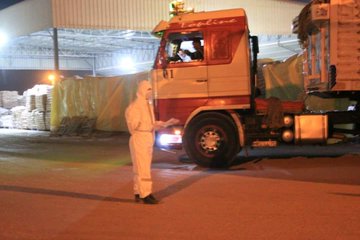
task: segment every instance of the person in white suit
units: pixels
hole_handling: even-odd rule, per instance
[[[151,103],[152,89],[151,85],[148,80],[139,81],[136,99],[129,105],[125,112],[125,116],[128,128],[131,135],[129,142],[130,151],[133,165],[134,181],[134,187],[135,201],[138,202],[142,201],[146,204],[157,204],[159,201],[153,196],[152,191],[151,166],[154,142],[155,138],[155,131],[165,127],[171,124],[177,123],[177,120],[172,119],[167,122],[159,121],[155,121],[153,107]]]

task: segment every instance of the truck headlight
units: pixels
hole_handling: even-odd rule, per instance
[[[173,144],[180,144],[182,143],[182,139],[180,135],[164,134],[163,134],[159,136],[159,141],[160,145],[165,146]]]
[[[158,132],[157,137],[157,144],[159,147],[170,148],[181,148],[182,140],[182,133],[181,129],[175,128],[170,128],[172,129],[167,129],[164,131]]]

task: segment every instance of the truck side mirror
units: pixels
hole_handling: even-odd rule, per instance
[[[259,49],[258,38],[257,36],[250,36],[252,44],[253,52],[257,54],[259,53]]]

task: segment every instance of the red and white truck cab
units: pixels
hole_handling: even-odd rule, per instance
[[[256,56],[251,52],[249,31],[246,14],[243,9],[182,14],[175,16],[168,22],[162,22],[155,28],[154,32],[162,35],[159,51],[152,72],[152,80],[154,95],[155,115],[158,120],[166,120],[173,117],[180,120],[180,126],[171,129],[167,129],[165,134],[159,133],[160,144],[173,145],[181,144],[183,134],[189,135],[187,128],[192,132],[196,131],[193,126],[194,122],[205,121],[212,118],[218,118],[220,114],[216,111],[225,111],[229,113],[236,109],[251,109],[252,89],[250,79],[255,76],[252,70],[252,58],[256,66]],[[218,141],[224,135],[216,131],[206,131],[200,140],[204,142],[199,146],[207,157],[218,151]],[[201,45],[203,58],[183,61],[176,55],[181,51],[190,54],[197,50],[193,48],[193,41],[200,41]],[[233,146],[232,152],[238,152],[239,148],[237,143],[239,138],[232,127],[226,135],[231,135],[237,146]],[[227,126],[234,123],[227,123],[221,116],[218,120]],[[185,146],[194,144],[184,139]],[[257,39],[253,37],[255,48],[257,50]],[[173,135],[172,129],[179,135]],[[224,115],[223,118],[228,118],[229,116]]]

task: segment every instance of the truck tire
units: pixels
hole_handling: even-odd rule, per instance
[[[232,162],[236,155],[240,150],[237,131],[235,124],[230,117],[220,113],[214,112],[210,113],[205,113],[198,116],[191,120],[185,130],[183,142],[185,150],[190,160],[203,167],[218,168],[229,166]]]

